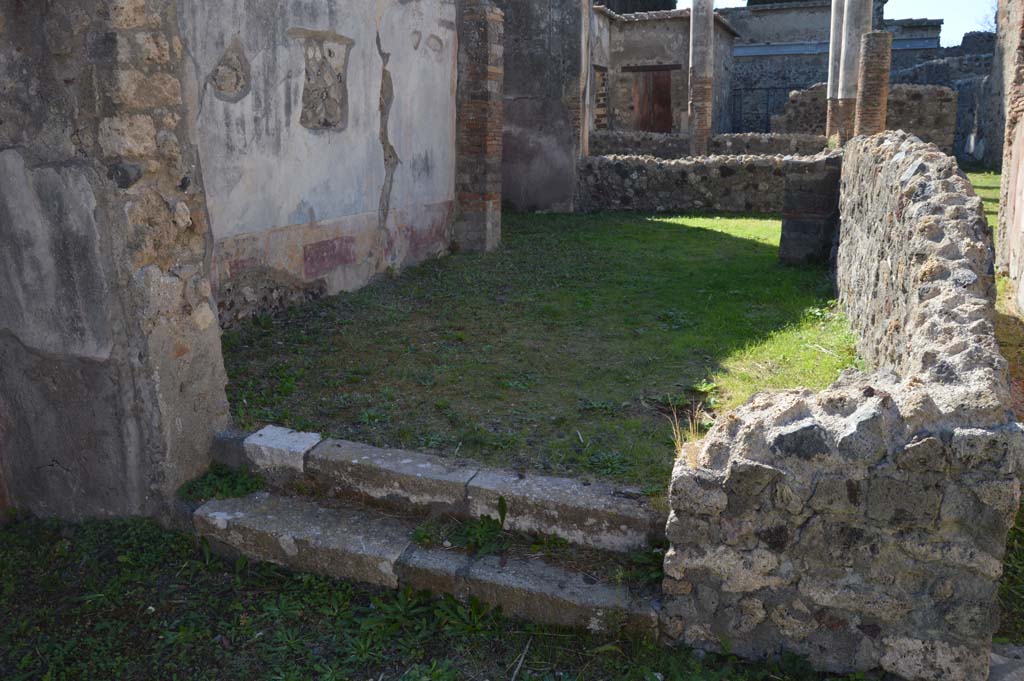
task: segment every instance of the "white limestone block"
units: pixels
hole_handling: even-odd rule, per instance
[[[320,434],[293,431],[289,429],[271,425],[266,427],[250,436],[244,442],[244,450],[249,463],[255,470],[280,469],[290,469],[300,472],[304,471],[305,454],[318,444],[322,439]]]

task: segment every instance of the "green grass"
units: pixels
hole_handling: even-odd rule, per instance
[[[236,470],[215,462],[206,473],[199,477],[186,483],[179,489],[178,494],[181,499],[191,502],[203,502],[213,499],[223,499],[241,497],[263,489],[265,485],[263,480],[258,475],[242,470]]]
[[[983,199],[986,216],[994,232],[997,226],[1000,200],[1000,192],[1001,174],[994,172],[971,172],[967,174],[973,185],[978,196]]]
[[[706,401],[715,412],[739,404],[760,388],[823,387],[854,361],[853,340],[844,319],[831,307],[832,288],[824,270],[783,268],[777,264],[780,221],[761,217],[653,217],[631,214],[584,216],[506,215],[503,248],[495,254],[443,258],[379,280],[364,289],[295,309],[278,318],[259,318],[224,337],[230,396],[237,422],[247,429],[270,423],[381,445],[416,449],[553,473],[605,477],[639,484],[656,493],[663,491],[675,455],[668,415],[676,406],[682,418],[695,400]]]
[[[997,639],[1018,644],[1024,643],[1024,506],[1022,506],[1016,525],[1009,534],[1004,562],[1004,572],[1000,585],[999,595],[1002,615]],[[998,280],[998,297],[996,309],[996,335],[1003,355],[1008,360],[1011,382],[1011,406],[1019,419],[1024,419],[1024,323],[1014,301],[1012,282],[1007,278],[1002,276]],[[976,192],[984,200],[986,216],[994,233],[996,229],[999,209],[1001,176],[996,172],[968,173]]]
[[[288,573],[273,566],[220,560],[188,537],[164,531],[148,520],[92,522],[77,526],[31,521],[18,522],[0,532],[0,676],[3,680],[96,681],[244,679],[263,680],[402,680],[508,679],[522,659],[519,681],[656,681],[806,681],[829,678],[812,673],[801,661],[787,658],[782,665],[746,665],[729,656],[713,656],[700,660],[683,650],[672,650],[635,638],[589,634],[508,621],[487,606],[408,592],[383,592],[320,577]]]

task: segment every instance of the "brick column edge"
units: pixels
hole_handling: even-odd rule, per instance
[[[890,82],[891,52],[893,34],[886,31],[874,31],[864,34],[861,43],[861,56],[860,60],[854,131],[854,136],[878,134],[886,129],[886,123]]]
[[[459,40],[456,133],[456,213],[452,239],[452,250],[459,252],[486,252],[496,249],[501,242],[502,146],[503,125],[504,43],[504,13],[488,0],[461,0],[457,6]]]

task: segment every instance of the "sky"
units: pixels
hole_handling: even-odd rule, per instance
[[[945,20],[942,33],[942,45],[947,46],[960,45],[963,34],[970,31],[991,30],[996,4],[994,0],[890,0],[886,6],[886,19],[923,18]],[[715,0],[715,7],[733,7],[746,5],[746,0]],[[690,0],[679,0],[679,8],[686,8],[690,6]]]

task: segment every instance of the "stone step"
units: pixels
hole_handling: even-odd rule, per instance
[[[322,490],[335,497],[357,499],[401,511],[440,512],[461,518],[499,517],[499,501],[504,497],[507,509],[506,530],[557,536],[577,545],[622,552],[641,549],[664,537],[667,513],[659,512],[639,490],[600,482],[590,483],[575,479],[543,476],[466,464],[456,464],[436,456],[415,452],[381,448],[340,440],[324,440],[305,454],[305,471]]]
[[[263,492],[242,498],[209,501],[193,513],[194,530],[218,552],[273,563],[296,571],[309,572],[389,588],[410,587],[417,590],[451,594],[464,600],[472,597],[501,608],[506,616],[540,623],[612,632],[621,628],[637,633],[657,636],[658,616],[656,603],[635,599],[624,586],[599,583],[587,576],[536,560],[490,556],[476,558],[461,552],[422,548],[412,541],[413,523],[370,509],[355,507],[326,507],[298,497],[280,496]]]

